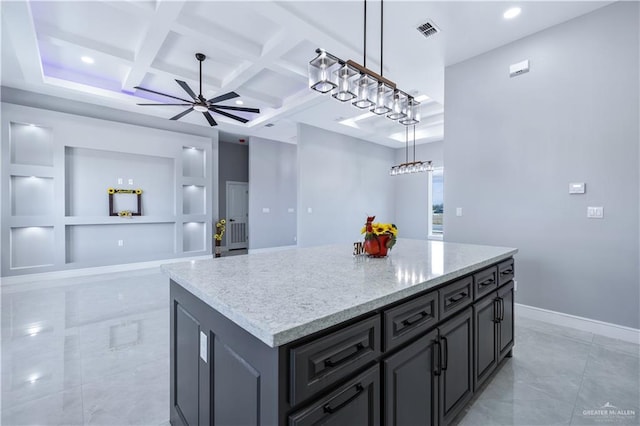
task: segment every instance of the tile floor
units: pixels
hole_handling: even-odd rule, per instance
[[[1,287],[1,326],[0,371],[1,375],[0,424],[5,426],[22,425],[167,425],[169,416],[169,313],[168,280],[156,268],[130,272],[27,283]],[[503,425],[636,425],[640,423],[639,346],[580,331],[517,316],[515,356],[507,362],[457,421],[460,426]]]

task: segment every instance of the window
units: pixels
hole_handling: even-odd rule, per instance
[[[430,209],[430,213],[428,216],[428,239],[443,239],[443,224],[444,202],[443,203],[444,177],[443,168],[437,168],[429,175],[428,194]]]

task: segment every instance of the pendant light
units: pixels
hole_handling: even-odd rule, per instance
[[[416,151],[415,138],[415,124],[413,127],[413,161],[409,163],[409,144],[408,127],[405,128],[406,134],[406,142],[405,146],[406,156],[405,162],[391,167],[389,174],[393,176],[422,172],[432,172],[433,170],[432,161],[417,161],[415,151]]]

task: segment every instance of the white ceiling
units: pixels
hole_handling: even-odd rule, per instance
[[[193,54],[203,52],[208,58],[203,64],[203,95],[208,98],[231,91],[239,93],[245,106],[261,108],[261,115],[245,115],[250,121],[244,125],[213,113],[224,135],[256,136],[295,143],[298,121],[393,147],[403,147],[404,126],[382,117],[361,115],[363,111],[308,89],[307,64],[318,46],[341,58],[363,63],[363,1],[156,1],[6,1],[2,2],[2,85],[164,118],[173,117],[185,108],[177,106],[136,106],[137,102],[174,101],[133,89],[138,86],[184,98],[186,94],[173,79],[184,80],[198,93],[198,63]],[[384,4],[384,76],[396,82],[399,88],[410,94],[429,97],[421,104],[422,119],[416,130],[418,144],[443,139],[444,69],[443,68],[611,3],[590,1],[498,2],[473,1],[461,2],[438,2],[387,0]],[[368,0],[367,67],[380,72],[380,1]],[[434,22],[442,32],[426,39],[415,28],[428,20]],[[201,114],[192,112],[179,120],[201,126],[210,126]],[[503,20],[502,13],[513,4],[522,7],[522,14],[513,20]],[[90,56],[96,61],[90,65],[81,61],[81,56]],[[350,127],[339,122],[353,118]]]

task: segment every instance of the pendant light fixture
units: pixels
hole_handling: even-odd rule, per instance
[[[415,142],[415,124],[413,127],[413,161],[409,163],[409,137],[408,133],[409,129],[408,127],[405,128],[406,134],[406,146],[405,144],[406,157],[405,162],[391,167],[390,171],[390,175],[393,176],[422,172],[432,172],[433,170],[432,161],[417,161],[415,151],[416,151]]]
[[[405,92],[397,88],[396,83],[383,76],[383,35],[384,13],[383,4],[384,0],[380,0],[381,11],[380,32],[380,75],[366,67],[367,17],[367,0],[364,0],[363,66],[351,60],[343,60],[329,53],[323,49],[316,49],[317,56],[309,62],[308,71],[310,88],[322,94],[331,93],[333,98],[342,102],[352,101],[352,105],[361,109],[368,109],[375,114],[381,115],[405,125],[414,125],[420,122],[419,102]]]

